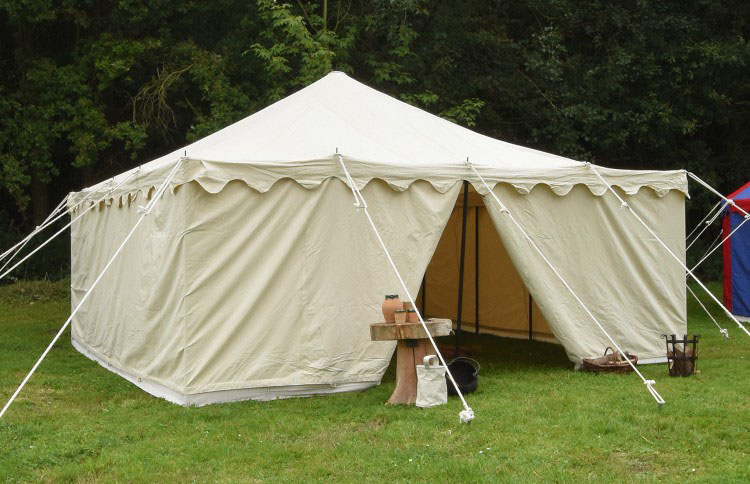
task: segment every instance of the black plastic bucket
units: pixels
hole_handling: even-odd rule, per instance
[[[465,357],[459,357],[452,360],[448,365],[448,369],[455,380],[462,394],[466,394],[474,392],[478,385],[478,374],[481,366],[473,359]],[[457,395],[456,391],[447,374],[446,375],[448,395]]]

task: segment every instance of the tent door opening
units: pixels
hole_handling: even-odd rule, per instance
[[[416,302],[425,317],[449,318],[454,322],[456,355],[461,352],[461,336],[467,333],[484,334],[548,342],[557,342],[542,313],[507,253],[481,197],[468,182],[464,181],[464,185],[423,278]]]

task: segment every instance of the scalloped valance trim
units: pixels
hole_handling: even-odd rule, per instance
[[[318,160],[296,163],[260,163],[254,164],[185,159],[181,169],[170,187],[173,192],[180,186],[193,182],[209,193],[219,194],[229,182],[243,181],[248,187],[261,193],[268,192],[279,180],[290,179],[307,189],[315,189],[325,181],[334,177],[347,184],[345,176],[339,170],[333,159]],[[358,188],[362,189],[373,180],[381,180],[397,191],[405,191],[416,181],[425,181],[440,193],[446,193],[455,183],[467,180],[479,194],[486,195],[486,188],[461,164],[436,167],[393,167],[353,160],[352,176]],[[511,185],[519,194],[527,194],[540,185],[547,187],[558,196],[565,196],[577,185],[586,186],[593,195],[598,197],[607,193],[607,187],[591,176],[583,164],[577,169],[564,169],[550,170],[544,173],[531,171],[507,173],[502,170],[475,165],[492,189],[498,184]],[[619,188],[625,195],[635,195],[643,188],[650,188],[660,198],[675,189],[688,196],[686,175],[684,171],[654,172],[619,170],[600,168],[603,174],[613,186]],[[131,184],[124,185],[101,203],[110,207],[116,200],[118,207],[132,205],[141,197],[149,200],[150,192],[163,180],[161,171],[167,172],[171,166],[166,164],[147,173],[138,174]],[[89,205],[107,194],[107,188],[116,180],[112,180],[86,190],[72,194],[69,201],[69,210],[79,205],[82,198],[87,197]]]

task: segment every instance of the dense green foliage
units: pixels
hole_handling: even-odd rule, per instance
[[[595,375],[574,371],[561,346],[485,336],[467,335],[481,367],[478,391],[466,397],[478,416],[470,427],[459,423],[460,402],[452,397],[447,405],[430,409],[383,405],[395,386],[393,364],[381,385],[364,392],[265,402],[241,402],[186,409],[151,396],[76,352],[64,335],[0,422],[0,482],[71,482],[377,483],[673,483],[749,483],[747,452],[750,441],[748,366],[745,358],[750,348],[750,339],[722,318],[732,336],[727,342],[692,300],[688,310],[691,333],[701,333],[699,374],[686,378],[668,378],[665,365],[640,366],[646,377],[653,378],[667,403],[660,410],[636,375]],[[65,283],[21,283],[0,288],[0,404],[4,404],[70,311]]]
[[[567,0],[440,2],[424,0],[328,1],[298,1],[285,4],[271,0],[246,1],[0,0],[0,225],[7,227],[0,240],[13,239],[42,219],[63,195],[153,158],[245,116],[336,69],[420,107],[497,138],[612,167],[694,170],[726,192],[750,178],[750,166],[747,162],[750,82],[746,73],[750,64],[750,3],[733,0],[607,2]],[[690,219],[700,217],[713,199],[696,189]]]

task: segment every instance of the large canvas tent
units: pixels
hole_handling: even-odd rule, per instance
[[[72,341],[78,350],[151,393],[181,404],[199,404],[248,398],[261,399],[362,389],[380,382],[392,354],[393,343],[370,341],[368,324],[379,321],[383,294],[402,292],[367,222],[353,205],[343,166],[369,203],[369,210],[411,293],[419,295],[427,316],[456,318],[457,233],[462,222],[462,186],[468,181],[469,238],[464,296],[465,319],[471,329],[509,336],[531,334],[531,338],[559,341],[573,363],[603,352],[610,342],[508,218],[497,200],[501,200],[615,341],[644,360],[662,357],[661,333],[686,333],[684,269],[675,261],[665,261],[664,249],[630,217],[588,164],[498,141],[456,125],[365,86],[342,73],[336,72],[259,112],[186,147],[69,197],[71,208],[86,197],[107,195],[107,200],[72,225],[72,305],[76,306],[133,224],[155,190],[176,166],[170,188],[114,263],[94,295],[72,320]],[[684,203],[688,184],[683,171],[630,171],[595,167],[684,262]],[[529,308],[534,312],[534,328],[528,332]]]
[[[750,213],[750,182],[749,182],[728,196],[736,205],[729,205],[722,211],[722,236],[724,240],[723,251],[724,283],[724,305],[738,319],[745,321],[750,321],[750,229],[743,225],[746,218],[740,209]]]

